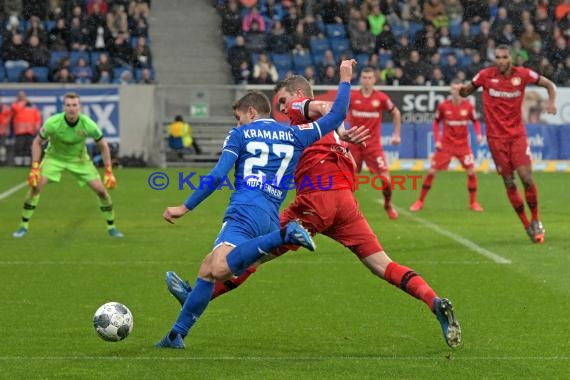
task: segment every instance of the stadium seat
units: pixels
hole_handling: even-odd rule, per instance
[[[77,65],[79,58],[84,58],[89,66],[90,60],[89,52],[83,51],[72,51],[70,54],[70,59],[71,67],[73,67],[77,66]]]
[[[91,66],[92,69],[95,69],[96,64],[101,54],[106,54],[109,58],[110,56],[109,52],[105,51],[93,51],[91,52],[90,53],[90,59],[89,59]]]
[[[365,53],[360,53],[362,54],[359,54],[355,57],[357,62],[358,62],[358,67],[364,66],[368,64],[369,58],[369,54]]]
[[[7,82],[18,82],[21,74],[24,70],[25,69],[19,68],[9,68],[11,69],[6,69],[6,76]]]
[[[320,52],[322,53],[312,53],[312,59],[314,63],[316,66],[320,66],[324,61],[324,53]]]
[[[318,54],[322,55],[326,50],[330,49],[330,45],[328,40],[323,38],[314,38],[310,40],[310,49],[312,54],[314,55]]]
[[[284,54],[271,54],[271,59],[276,67],[277,70],[290,70],[293,68],[291,56],[288,52]]]
[[[408,30],[408,34],[410,39],[410,43],[413,44],[415,43],[416,33],[424,29],[424,24],[422,23],[414,22],[410,22],[409,25]]]
[[[49,67],[52,69],[56,68],[58,64],[64,57],[68,57],[69,53],[66,51],[53,51],[55,52],[51,52]]]
[[[344,38],[345,39],[335,39],[333,43],[331,43],[331,46],[336,59],[337,58],[343,53],[347,51],[350,51],[350,42],[348,39]]]
[[[5,81],[5,70],[3,65],[0,65],[0,83]]]
[[[455,22],[450,22],[448,26],[448,28],[450,35],[453,39],[457,39],[460,36],[461,32],[461,23]]]
[[[126,71],[130,71],[132,75],[132,71],[126,68],[122,67],[116,67],[114,68],[113,69],[113,79],[114,77],[113,83],[119,83],[119,82],[121,78],[121,74]],[[134,75],[133,78],[134,80]]]
[[[401,36],[407,33],[407,30],[405,25],[404,24],[396,23],[392,25],[391,24],[392,30],[392,32],[394,36],[397,41],[401,38]]]
[[[35,66],[31,68],[36,77],[38,78],[39,82],[43,83],[48,82],[49,68],[44,66]]]
[[[390,52],[381,52],[379,55],[379,63],[381,67],[385,67],[388,61],[392,59],[392,53]]]
[[[234,36],[224,35],[223,37],[225,46],[226,48],[226,54],[228,53],[231,48],[235,46],[236,37]]]
[[[47,33],[48,31],[48,33],[55,27],[56,23],[56,21],[52,20],[47,20],[45,21],[44,22],[44,26]]]
[[[460,66],[462,67],[466,67],[470,65],[473,62],[472,57],[470,54],[463,54],[459,62]]]
[[[289,69],[285,70],[281,69],[277,69],[278,74],[279,76],[279,80],[281,80],[285,79],[286,75],[292,70]]]
[[[476,36],[480,34],[481,30],[481,28],[479,24],[473,24],[471,25],[470,26],[470,34],[474,36]]]
[[[142,75],[142,71],[145,69],[136,69],[134,75],[135,82],[136,81],[140,80],[140,79]],[[154,69],[150,69],[151,73],[151,79],[155,80],[155,73]]]
[[[308,66],[313,64],[312,58],[311,57],[309,53],[305,53],[307,54],[294,54],[292,55],[293,59],[293,65],[297,73],[301,72],[301,74],[304,70],[304,68]]]
[[[345,26],[342,24],[325,24],[325,34],[329,40],[332,39],[344,39],[347,37],[346,30]]]

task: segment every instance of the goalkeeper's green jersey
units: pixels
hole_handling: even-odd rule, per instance
[[[65,113],[63,112],[54,115],[47,119],[38,134],[44,139],[49,139],[49,143],[44,156],[62,160],[76,162],[90,160],[86,147],[86,141],[89,137],[98,142],[103,137],[103,133],[92,119],[84,114],[80,114],[76,125],[69,125],[65,118]]]

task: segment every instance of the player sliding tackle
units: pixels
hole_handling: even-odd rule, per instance
[[[216,281],[224,281],[242,273],[252,264],[268,254],[272,250],[284,244],[295,244],[314,250],[315,246],[309,233],[299,224],[293,221],[279,230],[279,208],[287,194],[287,187],[282,179],[291,177],[303,149],[340,126],[347,112],[354,59],[341,62],[339,91],[331,112],[317,122],[291,127],[284,126],[269,118],[271,106],[266,96],[258,92],[248,93],[234,104],[234,114],[239,126],[231,130],[226,139],[219,161],[208,175],[215,180],[213,186],[195,191],[182,205],[165,209],[164,218],[171,223],[196,207],[211,194],[231,170],[235,166],[236,185],[224,217],[222,228],[215,242],[214,247],[201,264],[194,289],[186,299],[178,318],[171,330],[156,346],[162,348],[184,348],[184,339],[209,304]],[[241,183],[245,178],[256,178],[268,185],[258,186]]]
[[[468,84],[462,86],[459,93],[464,97],[469,96],[479,87],[483,87],[483,106],[487,127],[486,132],[489,149],[496,166],[497,172],[502,176],[509,201],[520,219],[531,241],[538,244],[544,242],[545,229],[539,219],[538,206],[538,192],[532,176],[532,169],[530,149],[522,118],[522,104],[526,86],[535,84],[547,89],[549,98],[546,108],[547,113],[556,114],[556,86],[548,79],[527,68],[513,66],[509,46],[501,45],[495,49],[495,67],[482,69]],[[517,172],[523,184],[527,204],[531,212],[531,218],[530,223],[525,212],[524,205],[516,185],[515,172]]]
[[[295,181],[297,188],[295,199],[281,214],[280,221],[282,227],[292,220],[299,220],[312,235],[320,233],[333,239],[351,250],[364,266],[374,275],[401,289],[408,294],[423,301],[435,315],[440,324],[447,344],[454,347],[461,343],[461,331],[449,300],[440,298],[420,274],[412,269],[391,260],[381,246],[375,234],[359,209],[354,194],[354,177],[355,163],[343,139],[355,143],[365,140],[370,136],[368,127],[365,126],[349,130],[349,136],[340,136],[335,133],[328,134],[303,151],[295,172]],[[322,116],[330,111],[331,103],[313,99],[313,91],[308,81],[302,76],[292,76],[277,84],[275,89],[280,111],[288,115],[292,125],[305,124]],[[249,267],[243,274],[215,284],[212,299],[238,287],[256,271],[256,267],[280,256],[297,247],[283,246],[262,257],[260,261]],[[182,305],[192,290],[188,283],[183,280],[174,272],[168,272],[166,277],[169,290]],[[322,180],[322,187],[306,186],[307,179],[309,183],[317,183]]]

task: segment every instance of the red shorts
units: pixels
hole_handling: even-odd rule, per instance
[[[382,247],[367,221],[359,209],[358,204],[351,190],[331,190],[327,191],[318,191],[298,194],[294,200],[280,215],[280,222],[282,227],[292,220],[298,219],[312,235],[319,233],[331,238],[348,248],[360,259],[364,258],[378,252],[382,251]],[[287,246],[273,251],[272,253],[278,256],[289,250],[295,250],[299,247]]]
[[[490,152],[495,164],[498,173],[503,176],[510,176],[518,167],[525,166],[531,166],[531,154],[526,135],[522,135],[518,137],[509,139],[498,139],[488,138],[488,144]]]
[[[387,174],[389,167],[384,151],[380,145],[368,145],[365,147],[361,145],[351,145],[350,151],[357,165],[356,172],[361,173],[363,161],[365,162],[370,171],[375,174]]]
[[[464,169],[468,169],[473,168],[474,164],[474,157],[470,147],[465,147],[463,148],[444,148],[436,151],[431,160],[431,165],[432,169],[439,170],[447,170],[451,161],[454,157],[458,159]]]

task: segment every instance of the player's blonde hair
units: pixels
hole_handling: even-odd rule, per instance
[[[63,99],[65,102],[65,99],[76,99],[80,100],[80,96],[77,93],[73,92],[68,92],[64,94]]]

